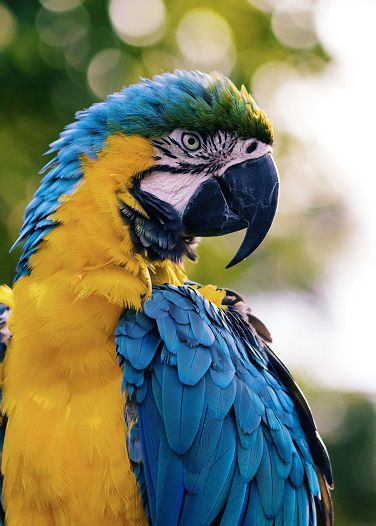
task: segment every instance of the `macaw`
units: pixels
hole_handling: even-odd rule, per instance
[[[254,316],[239,295],[225,288],[188,282],[182,266],[183,256],[194,259],[199,236],[217,236],[245,229],[244,241],[228,267],[250,256],[267,234],[276,212],[279,180],[271,152],[273,134],[270,122],[244,87],[240,90],[224,75],[179,71],[145,79],[76,114],[76,121],[65,128],[48,153],[55,154],[43,169],[44,179],[28,207],[16,245],[23,245],[13,288],[0,288],[1,382],[1,501],[7,526],[49,525],[312,526],[333,524],[330,491],[333,483],[329,458],[303,394],[268,344],[271,335],[261,321]]]

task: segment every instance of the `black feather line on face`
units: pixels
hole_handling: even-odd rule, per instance
[[[119,199],[119,204],[121,216],[124,223],[129,226],[131,238],[136,252],[141,253],[146,253],[148,258],[152,261],[160,261],[168,259],[176,263],[180,263],[184,255],[194,261],[197,257],[194,250],[195,239],[184,236],[182,219],[176,210],[170,204],[163,201],[150,193],[142,191],[137,181],[131,191],[132,195],[138,200],[147,214],[148,217],[135,210]]]

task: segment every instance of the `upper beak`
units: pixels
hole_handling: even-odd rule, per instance
[[[269,230],[273,221],[277,207],[279,182],[278,172],[272,157],[269,153],[259,158],[251,160],[229,167],[221,177],[211,178],[200,185],[190,199],[183,213],[183,222],[186,234],[190,236],[217,236],[243,229],[247,229],[243,242],[237,253],[226,268],[233,266],[251,254],[260,244]]]

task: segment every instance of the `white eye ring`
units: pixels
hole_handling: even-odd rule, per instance
[[[181,141],[183,146],[187,149],[191,151],[196,151],[201,148],[201,142],[200,138],[197,134],[184,132],[181,137]]]

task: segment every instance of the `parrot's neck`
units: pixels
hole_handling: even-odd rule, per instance
[[[151,293],[151,285],[165,283],[180,284],[185,277],[181,267],[168,260],[157,262],[150,262],[145,255],[135,253],[129,228],[122,220],[118,202],[125,202],[136,211],[141,206],[129,191],[133,186],[135,177],[154,165],[152,144],[144,138],[115,135],[109,138],[96,160],[82,159],[83,180],[72,194],[61,197],[61,204],[56,211],[53,218],[59,225],[47,234],[37,252],[29,259],[33,277],[57,284],[63,289],[69,291],[76,302],[91,296],[107,300],[109,304],[122,308],[129,307],[140,309],[144,301]]]

